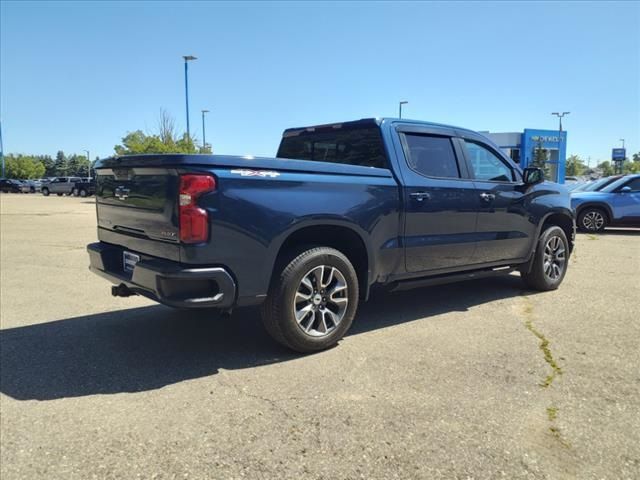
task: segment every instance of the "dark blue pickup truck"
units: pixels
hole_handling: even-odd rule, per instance
[[[261,304],[264,323],[270,334],[284,345],[301,352],[317,351],[335,345],[350,327],[360,301],[366,300],[374,283],[397,289],[503,274],[518,270],[529,287],[540,290],[555,290],[563,280],[573,245],[575,222],[568,192],[560,185],[543,181],[543,171],[534,168],[522,170],[485,137],[470,130],[432,123],[394,119],[365,119],[356,121],[285,130],[276,158],[195,155],[146,155],[105,158],[96,165],[98,242],[88,245],[91,270],[113,282],[112,293],[118,296],[139,294],[176,308],[212,307],[229,312],[235,307]]]

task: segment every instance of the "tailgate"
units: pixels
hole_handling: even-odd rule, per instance
[[[125,168],[101,169],[97,170],[96,187],[96,196],[98,231],[99,240],[119,245],[135,251],[179,261],[179,231],[177,209],[178,174],[174,169],[166,168],[129,167]]]

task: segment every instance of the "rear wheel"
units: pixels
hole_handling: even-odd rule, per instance
[[[84,189],[80,189],[79,194],[79,196],[84,198],[85,197],[87,196],[87,191]]]
[[[49,196],[50,193],[48,188],[44,187],[43,187],[41,191],[44,196]]]
[[[537,244],[532,266],[530,271],[521,273],[523,280],[528,287],[542,291],[556,290],[563,281],[567,269],[569,256],[569,245],[564,231],[559,226],[550,226],[542,232]]]
[[[80,196],[79,195],[79,190],[76,188],[75,187],[72,191],[72,195],[76,197]]]
[[[287,262],[279,275],[274,278],[268,296],[262,307],[262,318],[266,329],[275,340],[293,350],[305,353],[323,350],[335,345],[344,335],[351,325],[357,309],[359,295],[357,274],[347,257],[337,250],[326,247],[317,247],[303,251]]]
[[[592,207],[587,207],[579,213],[578,222],[578,226],[582,231],[591,232],[601,232],[605,229],[607,222],[607,216],[603,209]]]

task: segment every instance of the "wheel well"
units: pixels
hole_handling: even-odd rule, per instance
[[[597,209],[603,211],[606,217],[607,222],[611,222],[611,214],[609,210],[606,205],[600,204],[585,204],[579,206],[576,212],[576,215],[579,216],[585,209],[590,208]]]
[[[543,226],[541,231],[543,231],[549,226],[558,226],[563,230],[570,245],[570,249],[573,250],[573,221],[568,215],[556,213],[551,215],[545,219]]]
[[[353,265],[357,275],[362,298],[366,298],[368,290],[368,257],[366,245],[360,236],[349,228],[338,226],[328,225],[324,226],[312,226],[303,228],[291,234],[281,246],[276,259],[274,273],[278,274],[280,268],[285,268],[282,264],[292,252],[303,246],[324,246],[333,248],[344,254]]]

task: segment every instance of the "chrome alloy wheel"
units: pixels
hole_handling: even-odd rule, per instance
[[[306,334],[317,337],[325,336],[331,333],[340,323],[344,317],[348,306],[348,287],[344,276],[337,268],[324,265],[320,265],[307,272],[302,279],[295,294],[294,307],[295,318],[299,326]]]
[[[582,222],[585,229],[591,231],[596,231],[601,229],[605,222],[603,215],[599,211],[590,211],[583,216]]]
[[[546,243],[544,251],[544,261],[543,270],[546,277],[550,280],[555,281],[560,278],[565,268],[566,262],[566,251],[564,243],[560,237],[556,236],[552,236]]]

